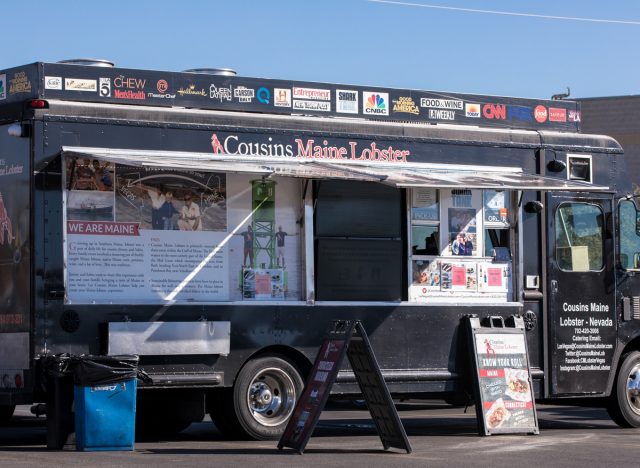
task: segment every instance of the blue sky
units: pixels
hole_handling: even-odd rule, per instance
[[[584,97],[640,94],[640,2],[636,0],[501,0],[485,1],[463,0],[408,0],[392,4],[363,0],[272,0],[196,1],[143,0],[123,2],[21,0],[3,3],[4,18],[2,31],[5,41],[0,60],[0,69],[32,62],[87,57],[108,59],[123,67],[178,71],[198,67],[232,67],[241,75],[248,76],[525,97],[544,98],[571,88],[571,97]],[[433,6],[533,15],[623,21],[628,23],[584,21],[442,9]]]

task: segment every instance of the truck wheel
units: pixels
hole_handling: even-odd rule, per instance
[[[281,436],[291,415],[304,386],[301,374],[294,364],[284,358],[275,356],[267,356],[258,358],[248,362],[239,373],[232,391],[233,405],[226,406],[233,408],[233,415],[232,420],[217,426],[226,434],[233,432],[234,426],[242,431],[246,436],[258,440],[276,439]],[[213,413],[212,418],[215,423],[221,419]]]
[[[15,410],[15,405],[0,405],[0,424],[4,424],[8,423],[11,419]]]
[[[615,383],[608,407],[608,412],[613,421],[621,427],[640,427],[640,352],[634,351],[623,356],[622,362]]]

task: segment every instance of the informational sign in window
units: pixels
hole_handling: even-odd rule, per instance
[[[489,317],[485,328],[477,317],[467,317],[473,351],[472,360],[476,393],[476,410],[480,434],[487,435],[506,433],[531,433],[535,434],[539,432],[529,365],[524,324],[521,318],[511,317],[508,321],[513,326],[505,327],[502,317]]]
[[[67,303],[141,303],[160,304],[170,302],[265,301],[300,300],[302,287],[299,224],[299,184],[296,180],[277,178],[266,183],[254,176],[216,172],[180,170],[168,167],[140,167],[87,158],[65,157],[65,163],[65,290]]]
[[[495,227],[509,227],[509,220],[508,201],[509,199],[508,192],[492,190],[484,190],[483,195],[483,200],[484,222]]]
[[[414,188],[412,191],[412,208],[411,212],[412,220],[419,221],[439,221],[439,206],[437,189],[433,188]]]

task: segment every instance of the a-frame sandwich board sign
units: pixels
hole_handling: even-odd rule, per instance
[[[530,370],[524,321],[521,317],[513,316],[505,320],[501,317],[488,317],[482,321],[477,317],[469,316],[464,319],[467,325],[475,391],[476,413],[480,435],[509,434],[517,433],[538,434],[539,430]]]
[[[290,447],[302,454],[329,397],[331,388],[335,381],[346,354],[368,407],[385,450],[393,447],[411,452],[411,448],[403,426],[383,378],[364,328],[360,321],[340,320],[331,322],[330,329],[321,346],[303,391],[297,402],[292,415],[278,444],[278,448]]]

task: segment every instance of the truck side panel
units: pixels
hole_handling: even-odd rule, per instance
[[[29,344],[31,325],[31,298],[30,195],[30,158],[29,139],[11,136],[7,132],[9,125],[2,125],[0,129],[0,361],[0,388],[5,396],[12,400],[11,394],[25,387],[25,370],[29,368],[30,353]]]

